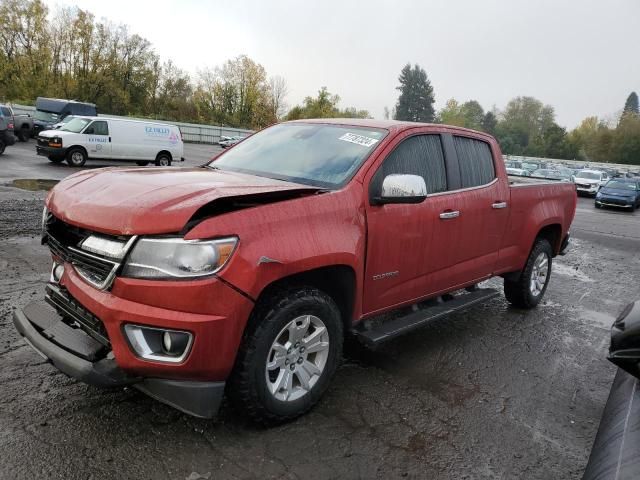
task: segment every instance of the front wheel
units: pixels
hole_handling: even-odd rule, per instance
[[[168,154],[164,153],[160,153],[157,157],[155,163],[156,166],[170,166],[171,164],[171,158]]]
[[[504,290],[507,300],[516,307],[527,309],[531,309],[537,306],[546,291],[551,274],[552,260],[552,248],[548,240],[538,237],[530,254],[524,269],[517,280],[509,280],[505,278],[504,283]]]
[[[233,406],[241,412],[248,414],[254,421],[266,425],[273,425],[294,419],[309,410],[321,397],[327,388],[341,358],[343,341],[343,328],[339,310],[332,298],[314,287],[301,287],[279,291],[260,301],[250,319],[227,390]]]
[[[82,167],[86,162],[87,158],[87,154],[83,149],[79,148],[73,148],[67,153],[66,160],[69,166],[76,167]]]

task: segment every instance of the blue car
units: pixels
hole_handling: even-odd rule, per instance
[[[640,180],[636,179],[632,179],[616,178],[608,182],[600,188],[595,197],[595,204],[596,208],[600,208],[604,206],[611,207],[627,208],[631,210],[640,207]]]

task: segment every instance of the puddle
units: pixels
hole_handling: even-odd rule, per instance
[[[17,179],[6,185],[21,189],[31,191],[45,191],[49,190],[59,182],[59,180],[43,179]]]
[[[578,270],[573,267],[564,264],[558,263],[554,263],[553,268],[553,272],[558,274],[571,277],[581,282],[590,283],[594,282],[594,280],[585,274]]]

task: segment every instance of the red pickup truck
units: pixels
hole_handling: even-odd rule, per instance
[[[291,419],[307,411],[324,393],[339,363],[345,334],[350,334],[373,346],[420,326],[426,322],[493,297],[497,290],[477,287],[478,282],[497,276],[503,277],[506,298],[518,308],[535,308],[547,289],[553,257],[566,249],[576,205],[575,186],[564,183],[510,185],[497,141],[487,134],[449,126],[386,121],[325,119],[282,123],[256,133],[199,168],[112,168],[82,171],[61,181],[48,195],[42,219],[44,241],[52,251],[53,263],[44,302],[33,303],[14,313],[14,324],[31,346],[67,375],[100,386],[131,385],[161,401],[198,417],[214,416],[226,391],[231,403],[260,423],[271,424]]]

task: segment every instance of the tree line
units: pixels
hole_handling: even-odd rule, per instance
[[[124,26],[96,20],[90,12],[74,7],[58,7],[51,15],[42,0],[0,0],[0,94],[6,102],[33,104],[37,96],[60,97],[95,103],[100,112],[197,123],[208,123],[239,128],[258,129],[278,121],[307,118],[348,117],[366,118],[371,116],[367,110],[340,107],[340,97],[321,86],[316,96],[307,96],[301,104],[288,108],[286,101],[288,87],[284,77],[268,75],[264,67],[243,54],[219,66],[203,68],[193,77],[169,61],[162,61],[149,42]],[[485,110],[475,99],[462,103],[450,98],[439,112],[434,109],[435,93],[425,70],[418,65],[407,64],[399,74],[398,100],[392,112],[385,106],[385,116],[402,120],[445,123],[485,131],[497,137],[505,153],[511,154],[624,163],[640,163],[640,119],[637,94],[631,93],[622,112],[616,123],[591,116],[570,132],[556,123],[554,108],[534,98],[525,96],[514,98],[502,109]]]
[[[438,111],[434,109],[435,98],[433,88],[425,71],[418,65],[406,64],[398,77],[400,94],[393,113],[394,118],[400,120],[441,123],[465,127],[486,132],[497,138],[504,153],[509,154],[564,159],[570,159],[627,164],[640,164],[640,114],[637,95],[634,91],[629,95],[618,118],[613,121],[590,117],[584,119],[578,127],[570,131],[556,124],[554,108],[532,97],[522,96],[510,100],[502,111],[496,108],[485,111],[478,101],[472,100],[461,103],[454,99],[448,100],[443,108]]]

